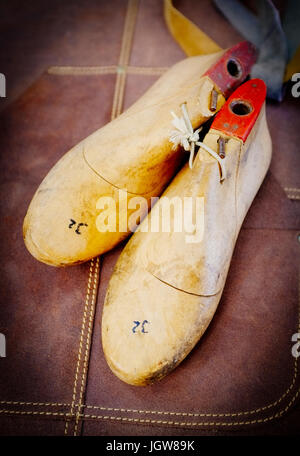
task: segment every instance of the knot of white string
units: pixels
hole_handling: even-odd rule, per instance
[[[199,133],[202,129],[202,127],[194,131],[187,111],[186,105],[185,103],[181,105],[183,117],[177,117],[173,111],[171,113],[173,117],[172,123],[176,129],[171,131],[170,140],[174,145],[173,147],[175,148],[180,144],[185,150],[190,152],[189,162],[189,166],[192,170],[193,165],[195,150],[196,145],[201,147],[206,150],[209,154],[215,158],[219,163],[221,172],[220,181],[222,181],[226,178],[226,174],[225,161],[211,148],[202,142],[199,141]]]

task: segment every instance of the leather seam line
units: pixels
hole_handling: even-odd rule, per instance
[[[136,75],[151,76],[159,76],[165,73],[170,67],[155,67],[151,66],[147,67],[143,67],[127,65],[122,65],[118,65],[96,66],[52,66],[47,69],[47,73],[52,75],[61,76],[85,76],[96,75],[115,74],[124,72],[124,73]]]
[[[78,434],[77,433],[80,412],[84,406],[82,403],[84,391],[84,388],[86,384],[87,374],[89,362],[89,356],[93,329],[93,325],[97,298],[97,292],[99,277],[100,276],[99,271],[99,266],[100,260],[97,256],[93,280],[93,287],[91,301],[91,306],[89,319],[88,324],[87,339],[86,337],[85,352],[83,370],[80,389],[79,403],[78,408],[78,412],[76,415],[76,421],[74,431],[74,435]]]
[[[287,197],[292,200],[300,200],[300,195],[295,195],[287,194]]]
[[[75,377],[73,389],[72,400],[70,414],[73,414],[74,409],[76,401],[77,389],[79,373],[81,365],[82,349],[84,341],[83,342],[84,337],[87,314],[89,308],[91,287],[93,273],[94,267],[94,260],[91,260],[90,264],[88,280],[87,289],[84,308],[83,313],[83,317],[80,336],[79,345],[79,349],[77,357],[77,362],[75,372]],[[64,434],[67,435],[68,431],[69,423],[67,420],[65,426]]]
[[[287,192],[300,192],[300,188],[292,187],[284,187],[284,190]]]
[[[268,417],[245,421],[223,422],[187,422],[181,421],[159,420],[146,419],[101,415],[94,415],[80,414],[80,419],[94,419],[105,421],[105,420],[114,421],[120,421],[130,423],[165,425],[188,427],[215,426],[229,427],[232,426],[248,425],[268,422],[280,417],[289,410],[291,406],[299,394],[300,390],[298,390],[285,408],[274,414]],[[57,412],[55,413],[51,412],[29,411],[0,410],[0,414],[22,415],[33,416],[37,415],[52,416],[75,417],[75,414]]]

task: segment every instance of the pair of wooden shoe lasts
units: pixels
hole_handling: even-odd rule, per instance
[[[121,116],[85,139],[64,155],[44,179],[33,198],[24,221],[24,240],[29,251],[39,260],[55,266],[64,266],[83,262],[109,250],[130,234],[130,228],[121,221],[124,214],[120,208],[120,193],[126,193],[126,221],[136,213],[135,199],[141,197],[145,204],[140,205],[139,218],[145,217],[121,253],[110,281],[104,306],[102,324],[102,340],[105,357],[112,371],[125,382],[136,385],[146,385],[162,378],[178,365],[193,348],[208,326],[218,305],[225,282],[236,240],[244,218],[266,174],[271,158],[271,143],[265,116],[266,87],[263,81],[256,79],[242,84],[255,60],[255,51],[250,43],[244,42],[224,52],[191,58],[178,63],[159,79],[147,93]],[[151,204],[151,198],[159,196],[182,163],[183,149],[190,151],[190,160],[178,173],[147,216],[147,211]],[[216,115],[204,139],[200,142],[199,126]],[[104,219],[115,221],[114,228],[103,229]],[[168,229],[164,229],[164,217],[168,219]],[[153,220],[158,220],[155,230]]]

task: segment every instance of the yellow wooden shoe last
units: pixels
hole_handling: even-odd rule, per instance
[[[111,369],[121,380],[134,385],[146,385],[162,378],[178,365],[192,349],[206,330],[217,308],[225,282],[236,240],[244,218],[266,174],[271,158],[271,143],[265,116],[265,105],[266,87],[262,80],[249,80],[236,90],[216,117],[197,154],[192,170],[187,164],[176,176],[152,210],[139,227],[122,252],[110,281],[104,306],[102,324],[102,340],[105,357]],[[197,197],[201,203],[193,214],[195,230],[174,230],[180,220],[184,227],[183,212],[170,211],[171,230],[164,232],[162,223],[158,232],[152,232],[149,228],[157,215],[161,214],[162,222],[169,213],[163,211],[163,201],[180,202],[189,197],[196,208]],[[225,152],[223,180],[221,175],[219,163],[213,155]],[[199,227],[195,221],[195,217],[199,217]]]
[[[130,233],[129,229],[120,230],[117,223],[117,230],[104,232],[100,230],[97,221],[102,209],[98,199],[110,196],[118,205],[119,188],[127,191],[129,200],[137,195],[143,195],[149,202],[152,195],[158,197],[180,166],[183,154],[179,147],[175,151],[169,140],[170,124],[170,111],[180,114],[180,106],[183,102],[187,103],[193,127],[197,128],[218,111],[231,91],[246,77],[255,59],[254,51],[251,44],[244,42],[225,52],[188,58],[174,66],[156,82],[150,90],[122,115],[80,142],[61,158],[44,179],[33,197],[24,221],[23,231],[26,247],[35,258],[50,265],[63,266],[84,262],[112,248]],[[215,93],[217,96],[215,105],[211,102]],[[234,61],[235,71],[231,70]]]

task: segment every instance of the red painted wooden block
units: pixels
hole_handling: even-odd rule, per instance
[[[266,86],[263,80],[259,79],[251,79],[240,86],[229,98],[226,103],[219,112],[212,124],[211,128],[221,131],[228,135],[237,137],[245,142],[255,123],[258,117],[266,97]]]
[[[244,41],[229,49],[216,64],[209,69],[205,74],[211,78],[226,98],[245,80],[250,71],[253,64],[255,63],[257,55],[256,49],[249,41]]]

